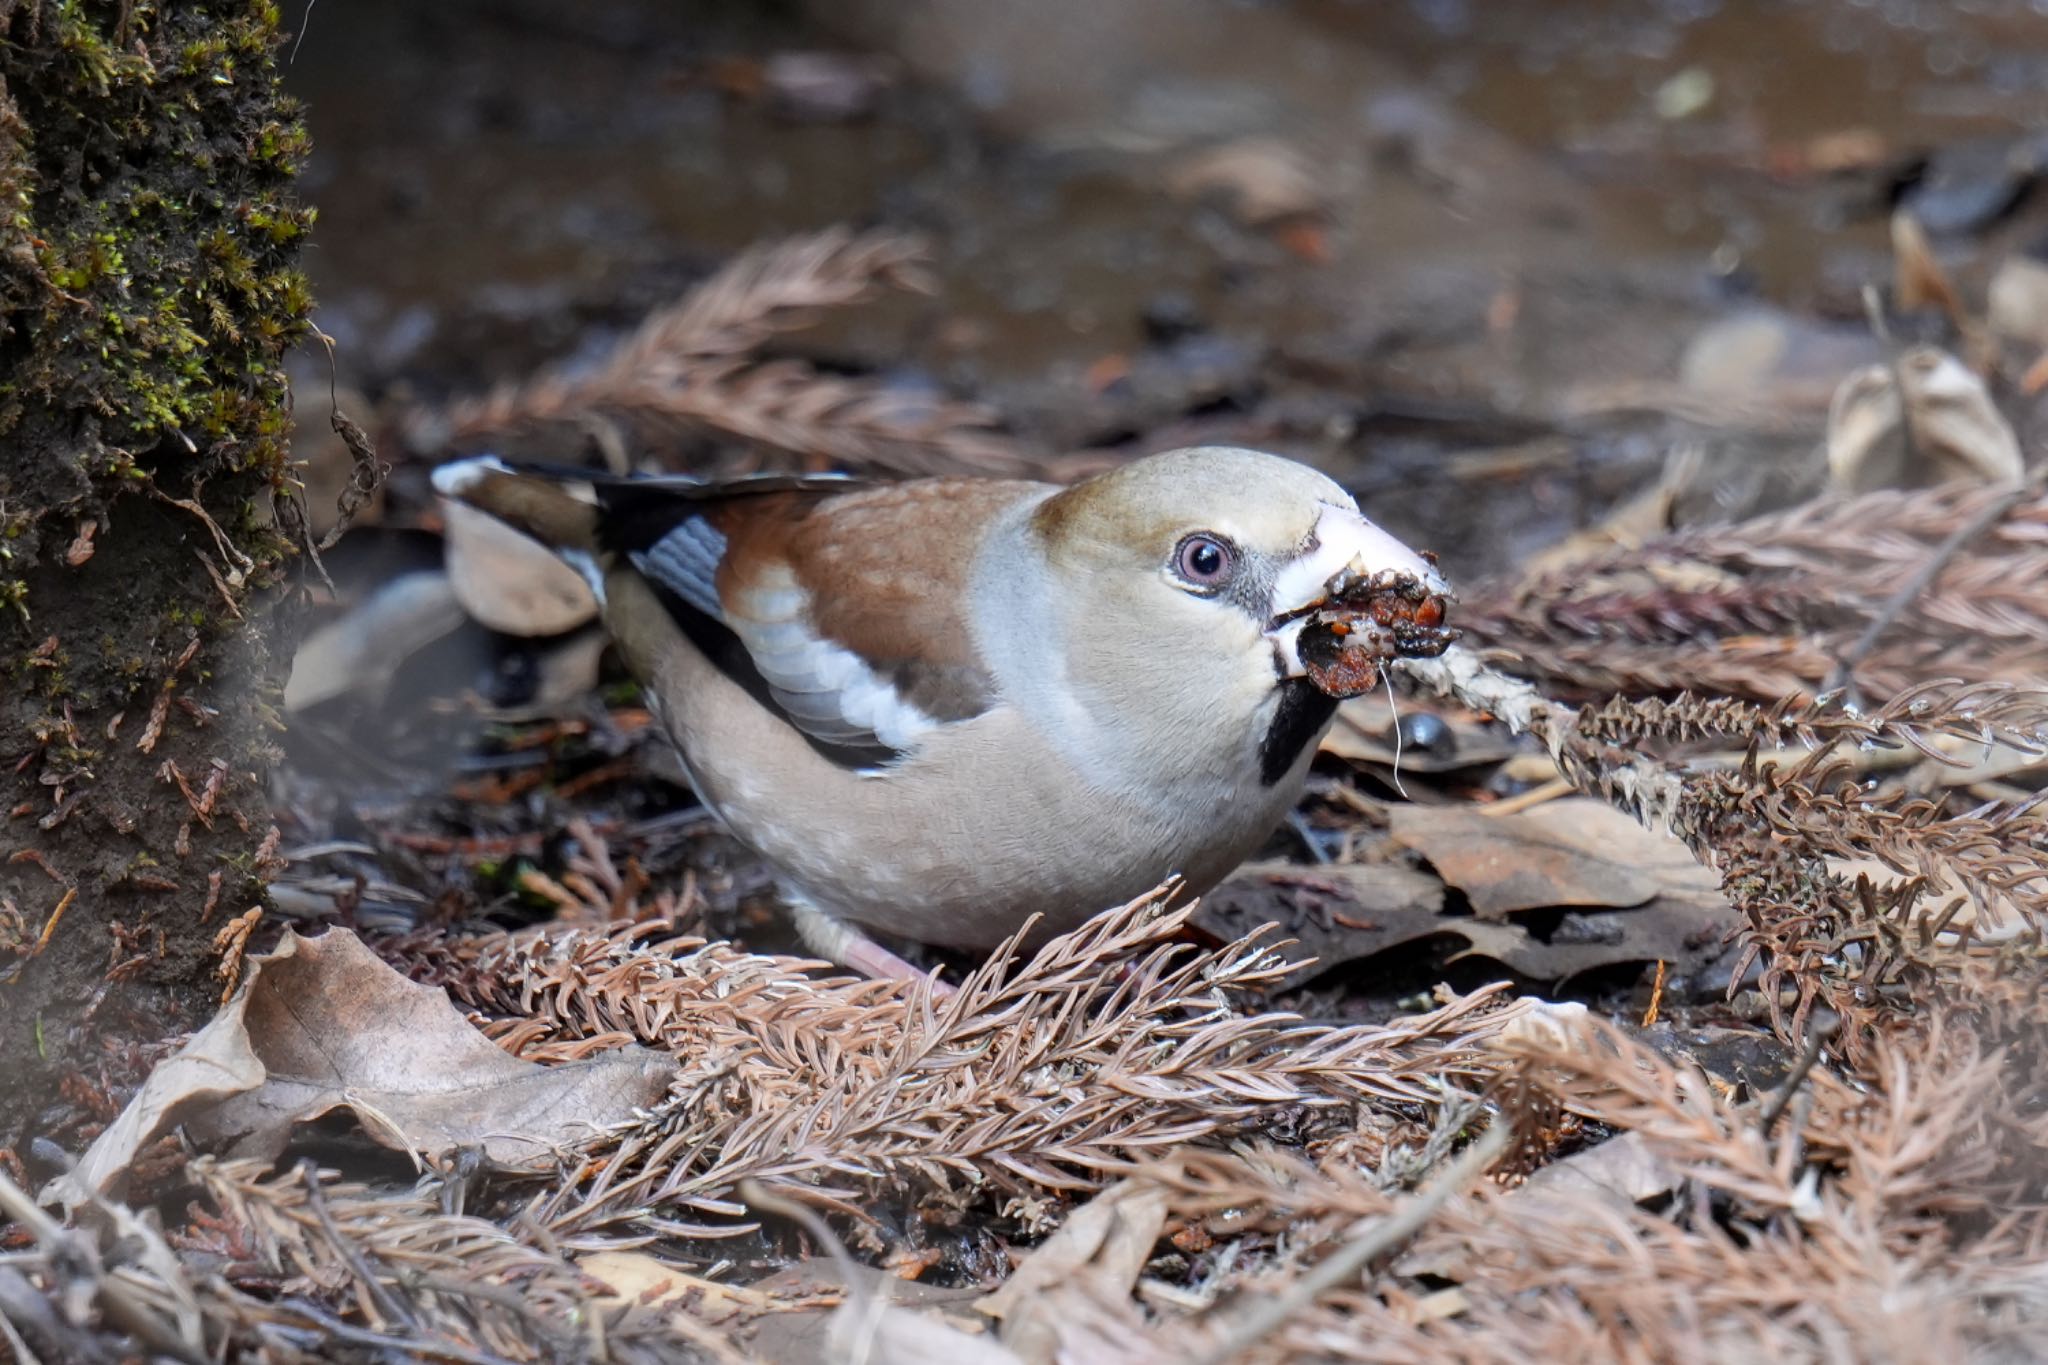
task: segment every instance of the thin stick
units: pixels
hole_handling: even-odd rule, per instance
[[[46,949],[59,923],[78,895],[78,887],[72,886],[65,891],[59,902],[47,919],[28,955],[31,958],[38,956]]]
[[[1397,1210],[1372,1225],[1280,1293],[1252,1308],[1207,1352],[1197,1357],[1195,1365],[1224,1365],[1300,1314],[1318,1295],[1357,1276],[1372,1261],[1406,1242],[1453,1196],[1474,1180],[1510,1145],[1511,1124],[1498,1119],[1426,1188],[1409,1198]]]
[[[1781,1085],[1771,1096],[1759,1117],[1760,1129],[1767,1133],[1792,1099],[1816,1063],[1825,1044],[1839,1029],[1841,1020],[1830,1012],[1824,1016],[1817,1014],[1809,1025],[1807,1038],[1799,1057]]]
[[[1496,817],[1504,817],[1520,813],[1571,794],[1578,788],[1568,779],[1559,776],[1516,795],[1477,807],[1480,814]]]
[[[319,1167],[309,1158],[301,1161],[300,1172],[308,1210],[319,1224],[334,1251],[361,1284],[375,1307],[385,1318],[412,1333],[418,1333],[417,1323],[376,1275],[359,1248],[342,1233],[331,1217],[320,1184]]]
[[[2039,492],[2048,480],[2048,465],[2041,466],[2026,480],[1993,499],[1947,537],[1881,607],[1857,639],[1842,653],[1820,691],[1824,694],[1835,691],[1852,681],[1855,668],[1865,661],[1884,635],[1966,546],[2009,515],[2021,501]]]

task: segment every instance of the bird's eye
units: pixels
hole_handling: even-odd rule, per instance
[[[1203,588],[1216,588],[1228,581],[1236,566],[1236,555],[1228,542],[1214,535],[1199,533],[1184,538],[1176,549],[1173,569],[1181,579],[1190,585]]]

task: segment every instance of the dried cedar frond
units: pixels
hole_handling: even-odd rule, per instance
[[[501,936],[425,950],[415,941],[385,950],[486,1015],[546,1022],[554,1040],[625,1034],[670,1051],[684,1066],[666,1104],[598,1148],[590,1173],[557,1189],[541,1207],[553,1232],[574,1244],[631,1227],[702,1236],[733,1232],[731,1192],[743,1178],[789,1182],[796,1195],[847,1209],[878,1182],[911,1177],[940,1190],[965,1182],[1028,1194],[1092,1189],[1142,1150],[1227,1133],[1290,1111],[1382,1102],[1432,1108],[1458,1078],[1483,1079],[1499,1066],[1480,1045],[1518,1011],[1500,1007],[1497,988],[1457,999],[1430,1014],[1380,1027],[1307,1026],[1291,1016],[1238,1013],[1236,998],[1288,969],[1286,958],[1256,934],[1213,951],[1168,942],[1190,911],[1165,911],[1162,891],[1051,942],[1020,966],[1016,940],[943,1002],[897,983],[811,981],[792,960],[749,955],[694,939],[663,940],[659,927]],[[522,1046],[545,1035],[522,1027]]]
[[[228,1359],[271,1365],[362,1357],[473,1362],[528,1362],[603,1359],[634,1365],[693,1360],[742,1361],[717,1335],[673,1304],[628,1315],[597,1300],[605,1288],[544,1244],[531,1224],[514,1216],[502,1224],[443,1210],[432,1186],[379,1191],[303,1165],[275,1175],[263,1161],[220,1161],[203,1156],[187,1164],[186,1178],[196,1192],[183,1229],[167,1239],[152,1215],[107,1202],[75,1232],[38,1232],[31,1251],[10,1255],[0,1291],[0,1327],[24,1321],[49,1352],[43,1359]],[[9,1187],[10,1205],[26,1197]]]
[[[611,358],[614,365],[655,368],[682,358],[725,357],[750,353],[778,334],[811,326],[821,310],[864,304],[891,288],[926,294],[933,292],[923,241],[888,231],[855,232],[838,226],[805,236],[758,245],[740,254],[690,292],[682,301],[651,316]]]
[[[548,372],[448,406],[432,423],[416,424],[426,445],[469,448],[489,438],[541,428],[599,429],[616,448],[697,433],[725,438],[808,469],[836,465],[909,474],[1022,472],[1028,465],[1021,450],[996,432],[993,413],[978,406],[886,386],[870,379],[830,376],[795,360],[762,360],[757,349],[776,335],[811,325],[821,310],[864,302],[887,288],[928,289],[920,244],[888,233],[853,234],[838,229],[745,252],[678,302],[655,313],[599,363],[578,373]]]
[[[1922,1001],[1968,1002],[1967,984],[1990,953],[2023,980],[2044,980],[2048,960],[2048,816],[2037,802],[1967,812],[1852,781],[1837,757],[1846,748],[1905,745],[1933,754],[1935,737],[1958,736],[2039,753],[2048,727],[2048,692],[1997,685],[1928,685],[1908,691],[1874,712],[1853,712],[1836,699],[1757,706],[1727,699],[1611,699],[1597,708],[1575,709],[1487,668],[1474,653],[1455,650],[1439,660],[1403,661],[1405,672],[1542,740],[1568,779],[1677,837],[1722,875],[1723,890],[1747,918],[1741,934],[1764,961],[1763,994],[1780,1033],[1796,1045],[1813,1005],[1824,1002],[1850,1021],[1844,1044],[1860,1062],[1884,1027]],[[1748,760],[1733,770],[1688,764],[1665,753],[1665,746],[1707,736],[1748,745]],[[1842,872],[1843,862],[1872,859],[1906,879],[1888,887]],[[1797,762],[1763,761],[1764,745],[1808,747]],[[2041,1011],[2020,1007],[2011,1026],[2021,1028]],[[1995,947],[1978,941],[1995,930],[2007,937]],[[1780,995],[1785,986],[1796,996],[1788,1012]]]
[[[1824,499],[1740,524],[1686,530],[1464,592],[1457,623],[1494,663],[1581,695],[1700,692],[1765,702],[1817,691],[1868,624],[1950,536],[2008,495],[2003,490],[1951,485],[1927,490]],[[1936,677],[2048,685],[2048,496],[2029,495],[1965,545],[1889,627],[1850,679],[1865,696],[1886,697]]]
[[[1359,1284],[1320,1295],[1242,1358],[1252,1360],[1428,1361],[1633,1360],[2017,1358],[2048,1312],[2048,1272],[2040,1254],[2043,1214],[2024,1214],[2009,1180],[2041,1165],[2040,1122],[2015,1141],[2010,1072],[1953,1020],[1934,1017],[1925,1031],[1889,1041],[1876,1088],[1855,1088],[1816,1071],[1814,1096],[1781,1131],[1763,1133],[1748,1102],[1614,1027],[1589,1018],[1573,1027],[1507,1030],[1498,1044],[1529,1083],[1609,1126],[1639,1133],[1687,1171],[1690,1193],[1660,1213],[1594,1194],[1481,1188],[1443,1205],[1409,1253],[1371,1270]],[[1225,1214],[1243,1253],[1219,1257],[1223,1280],[1203,1287],[1217,1309],[1168,1312],[1148,1326],[1074,1305],[1080,1341],[1116,1329],[1119,1349],[1145,1360],[1195,1360],[1228,1335],[1236,1303],[1282,1295],[1338,1244],[1386,1216],[1395,1203],[1366,1173],[1269,1149],[1186,1151],[1143,1166],[1136,1178],[1167,1191],[1170,1217],[1198,1221]],[[2015,1211],[1992,1224],[1957,1217],[2000,1207]],[[1262,1252],[1258,1239],[1280,1227],[1287,1238]]]
[[[377,1333],[422,1336],[476,1346],[517,1359],[543,1359],[576,1347],[583,1336],[577,1315],[590,1293],[574,1267],[486,1219],[442,1213],[431,1191],[377,1192],[306,1165],[272,1176],[264,1162],[199,1159],[187,1169],[218,1221],[214,1235],[232,1240],[242,1280],[267,1277],[312,1295],[326,1308]]]

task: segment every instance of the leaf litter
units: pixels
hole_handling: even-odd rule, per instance
[[[2032,771],[2048,731],[2040,655],[2039,497],[1954,486],[1837,497],[1731,526],[1633,529],[1461,597],[1469,648],[1396,669],[1479,753],[1435,768],[1413,802],[1384,802],[1344,776],[1394,762],[1346,722],[1308,806],[1304,840],[1330,861],[1255,864],[1204,907],[1166,909],[1167,887],[1025,957],[1001,952],[944,1002],[917,985],[848,981],[701,933],[711,878],[660,888],[637,861],[652,845],[609,816],[579,824],[566,866],[519,872],[563,921],[529,928],[437,923],[290,939],[152,1080],[60,1186],[76,1213],[65,1228],[0,1174],[0,1200],[26,1240],[0,1277],[0,1319],[57,1358],[137,1341],[174,1358],[301,1359],[324,1343],[443,1359],[1360,1360],[2022,1358],[2048,1317],[2041,1105],[2048,833],[2028,789],[1981,795]],[[628,434],[692,427],[758,441],[784,458],[902,468],[1057,468],[952,408],[909,422],[877,394],[751,356],[768,337],[918,276],[914,251],[892,239],[831,234],[752,252],[623,343],[611,362],[415,416],[424,431],[470,435],[567,420]],[[1440,938],[1540,983],[1623,965],[1689,966],[1733,938],[1729,1009],[1647,1029],[1495,984],[1422,993],[1362,1024],[1315,1022],[1320,973]],[[231,1132],[267,1154],[307,1151],[302,1119],[337,1109],[422,1164],[413,1184],[233,1153]],[[428,836],[371,815],[371,845],[448,873],[543,841],[517,829]],[[1507,794],[1551,777],[1604,804]],[[868,1260],[945,1280],[910,1285]],[[1823,686],[1846,660],[1853,699]]]
[[[442,992],[407,981],[344,929],[307,939],[289,930],[275,951],[249,959],[245,984],[215,1019],[154,1071],[142,1091],[51,1193],[75,1204],[104,1192],[141,1149],[174,1124],[182,1124],[195,1142],[230,1157],[276,1158],[296,1127],[339,1107],[350,1110],[379,1143],[429,1159],[473,1147],[490,1169],[528,1172],[551,1169],[557,1155],[657,1101],[666,1090],[673,1064],[646,1049],[626,1047],[549,1067],[521,1060],[493,1044],[454,1008]]]

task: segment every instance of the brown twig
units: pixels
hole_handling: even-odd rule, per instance
[[[1833,693],[1853,680],[1856,668],[1868,658],[1883,637],[1938,578],[1962,550],[2008,516],[2024,499],[2039,494],[2048,483],[2048,465],[2044,465],[2026,480],[1989,501],[1938,544],[1921,565],[1878,608],[1860,635],[1842,652],[1822,686],[1822,694]]]
[[[317,544],[316,553],[334,548],[361,510],[377,492],[390,471],[390,465],[379,460],[374,443],[366,431],[336,405],[329,416],[331,425],[350,453],[353,462],[349,479],[337,496],[337,519]]]
[[[30,957],[38,956],[47,948],[62,918],[78,896],[78,888],[73,886],[66,889],[57,905],[48,917],[29,954]]]
[[[1197,1365],[1224,1365],[1269,1336],[1323,1294],[1356,1277],[1370,1262],[1408,1242],[1448,1200],[1478,1178],[1507,1149],[1512,1135],[1509,1124],[1495,1122],[1427,1187],[1406,1200],[1394,1212],[1368,1227],[1280,1293],[1261,1302],[1226,1329],[1221,1340],[1196,1358]]]
[[[300,1180],[307,1210],[320,1227],[334,1253],[342,1260],[377,1310],[389,1321],[400,1324],[410,1333],[417,1333],[417,1323],[374,1272],[352,1240],[344,1236],[329,1213],[321,1187],[319,1167],[309,1158],[299,1162]]]
[[[1815,1066],[1826,1044],[1840,1030],[1840,1017],[1829,1012],[1817,1015],[1810,1020],[1806,1041],[1798,1058],[1780,1085],[1772,1094],[1759,1115],[1758,1127],[1767,1133],[1783,1113]]]

